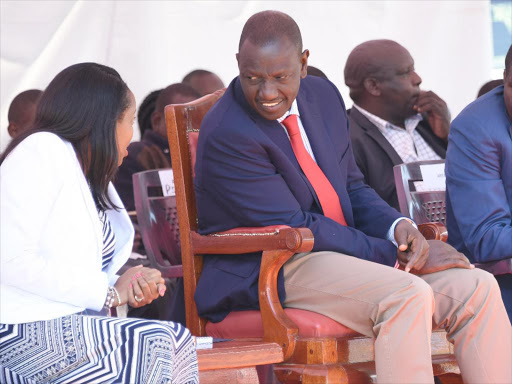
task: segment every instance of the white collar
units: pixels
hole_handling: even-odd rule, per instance
[[[282,123],[282,121],[290,115],[294,114],[298,116],[300,116],[300,115],[297,102],[295,98],[290,108],[284,115],[277,119],[278,123]]]

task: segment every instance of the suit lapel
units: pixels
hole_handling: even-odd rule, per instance
[[[339,174],[335,166],[338,161],[335,150],[331,140],[328,135],[327,130],[321,126],[326,124],[316,107],[315,102],[302,91],[297,98],[298,106],[300,114],[300,118],[305,130],[317,163],[324,173],[334,186],[337,181],[336,179]]]
[[[299,171],[300,167],[293,152],[290,142],[283,127],[275,120],[270,121],[263,118],[249,106],[241,88],[239,78],[237,78],[234,87],[235,98],[255,123],[286,155]]]
[[[337,152],[328,133],[329,129],[325,124],[329,124],[323,118],[317,108],[317,104],[313,98],[305,92],[299,92],[297,99],[298,107],[300,114],[300,118],[305,130],[317,163],[337,193],[348,225],[353,225],[352,210],[347,208],[351,206],[350,200],[346,188],[346,183],[341,174],[338,163]],[[320,207],[316,194],[314,194],[317,203]]]
[[[241,88],[239,78],[236,78],[234,86],[234,91],[235,97],[242,107],[248,114],[255,123],[270,139],[274,144],[280,148],[294,166],[313,196],[318,207],[321,207],[317,196],[311,184],[301,169],[291,146],[290,140],[286,134],[285,130],[276,120],[270,121],[263,118],[249,106]]]
[[[447,144],[443,144],[443,141],[440,139],[433,133],[431,128],[428,123],[423,120],[417,126],[416,130],[425,141],[432,149],[437,155],[444,159],[446,156],[446,148]]]
[[[379,145],[392,161],[393,165],[397,165],[403,163],[403,161],[391,145],[374,124],[373,124],[355,108],[351,108],[350,117],[360,126],[364,129],[366,135],[367,135],[371,138]]]

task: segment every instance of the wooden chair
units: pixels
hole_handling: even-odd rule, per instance
[[[198,234],[196,204],[193,186],[193,174],[199,130],[202,119],[211,106],[223,95],[222,90],[187,104],[166,106],[165,113],[173,166],[181,241],[185,291],[187,326],[194,335],[201,336],[208,334],[228,338],[252,337],[265,342],[272,342],[281,347],[284,361],[274,365],[274,372],[281,383],[371,383],[375,377],[373,339],[362,336],[329,318],[309,311],[282,308],[277,293],[277,275],[283,264],[295,253],[311,251],[314,241],[311,231],[306,228],[291,228],[284,226],[257,228],[239,228],[224,232],[203,236]],[[193,297],[201,271],[203,254],[236,254],[263,251],[259,282],[260,311],[236,311],[231,313],[220,323],[212,324],[199,317]],[[444,332],[435,332],[431,341],[435,375],[459,372],[454,359],[452,346],[446,340]]]

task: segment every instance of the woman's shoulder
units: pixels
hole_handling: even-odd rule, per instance
[[[70,151],[74,151],[71,143],[63,139],[54,133],[48,132],[38,132],[33,134],[32,134],[19,143],[17,147],[13,150],[12,155],[16,152],[27,152],[39,155],[46,154],[47,156],[56,157],[67,155]]]
[[[33,134],[32,134],[22,141],[18,146],[27,146],[45,148],[51,147],[53,149],[65,148],[71,145],[69,142],[63,139],[57,135],[53,133],[49,132],[38,132]]]
[[[49,166],[57,170],[62,170],[74,162],[70,161],[73,158],[74,150],[72,146],[69,142],[50,132],[37,132],[29,136],[19,143],[7,157],[2,165],[2,169],[11,168],[16,168],[29,166],[33,168],[42,169]]]

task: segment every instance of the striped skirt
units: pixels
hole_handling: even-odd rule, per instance
[[[10,325],[0,323],[0,383],[124,383],[128,384],[179,383],[198,383],[197,357],[194,342],[188,330],[180,324],[169,322],[123,318],[88,316],[77,314],[52,320]]]

